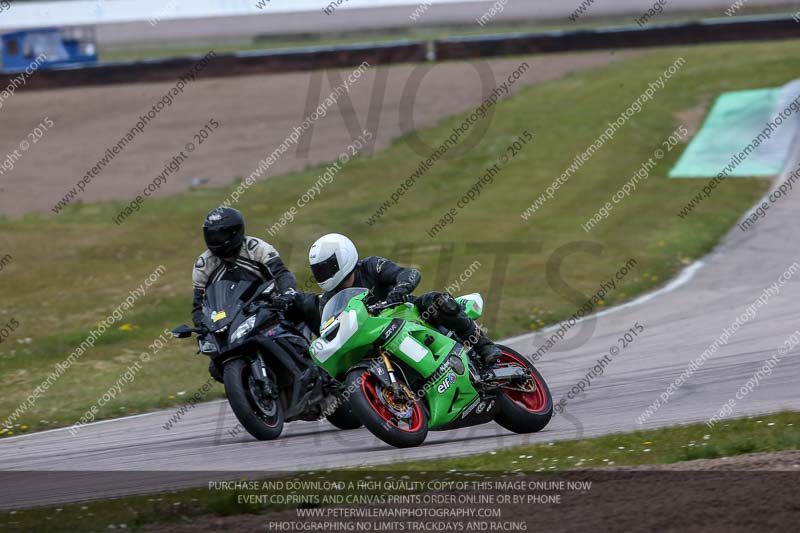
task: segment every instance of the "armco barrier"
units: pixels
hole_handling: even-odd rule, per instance
[[[217,54],[210,59],[199,75],[202,79],[324,69],[356,67],[366,61],[373,66],[397,63],[425,61],[428,44],[424,42],[402,41],[377,45],[373,44],[251,52]],[[30,90],[81,86],[173,81],[190,70],[204,56],[197,56],[161,60],[109,63],[78,67],[47,70],[39,70],[26,81],[18,90]],[[6,87],[17,74],[0,74],[0,87]]]
[[[800,38],[800,25],[789,16],[763,16],[728,19],[711,19],[688,23],[659,24],[644,28],[636,26],[627,26],[578,31],[556,31],[522,34],[452,38],[435,41],[436,59],[441,60],[453,60],[480,57],[610,49],[681,45],[720,42],[791,39]]]
[[[647,27],[629,26],[573,31],[558,31],[442,39],[429,43],[418,41],[404,41],[387,43],[221,54],[214,57],[199,75],[203,78],[236,76],[322,69],[354,67],[365,61],[375,65],[425,61],[432,58],[439,60],[461,60],[470,58],[607,49],[681,45],[720,42],[791,39],[800,38],[800,25],[789,16],[758,16],[705,20],[688,23],[657,24]],[[36,71],[19,90],[164,81],[172,81],[189,71],[200,57],[101,64],[95,66]],[[16,74],[0,74],[0,87],[7,87]]]

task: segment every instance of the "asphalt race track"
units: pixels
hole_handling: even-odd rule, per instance
[[[746,233],[734,228],[712,254],[686,270],[666,288],[598,317],[590,340],[580,347],[547,353],[538,364],[553,391],[555,402],[566,394],[636,321],[645,327],[644,333],[618,354],[582,396],[569,401],[567,415],[557,416],[542,433],[526,436],[512,435],[494,424],[440,433],[431,433],[423,447],[407,450],[392,449],[363,430],[342,432],[325,423],[290,423],[279,441],[257,442],[244,432],[230,436],[236,420],[224,401],[200,404],[168,432],[162,426],[175,411],[171,410],[88,425],[75,436],[63,429],[4,439],[0,446],[0,509],[98,498],[206,484],[210,476],[203,471],[287,471],[388,463],[405,460],[472,454],[503,447],[637,430],[636,418],[714,341],[800,257],[794,233],[800,196],[788,194]],[[650,427],[706,421],[742,387],[800,325],[797,302],[800,297],[800,271],[794,274],[688,381],[643,426]],[[778,366],[742,399],[737,400],[733,416],[800,408],[797,384],[800,380],[800,360],[794,351],[780,357]],[[509,340],[509,344],[527,355],[535,352],[532,334]],[[108,472],[93,477],[87,471]]]

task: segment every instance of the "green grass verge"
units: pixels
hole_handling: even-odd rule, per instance
[[[499,105],[485,137],[463,157],[436,164],[379,223],[369,228],[364,221],[416,168],[420,160],[403,138],[381,153],[353,159],[313,203],[273,239],[265,231],[318,179],[322,167],[268,179],[250,188],[238,206],[247,216],[250,234],[264,237],[277,246],[302,283],[309,275],[305,252],[316,237],[331,230],[352,235],[364,255],[385,254],[423,271],[421,291],[444,288],[477,259],[482,265],[459,291],[485,293],[488,313],[498,312],[490,333],[495,337],[531,331],[570,315],[631,257],[639,264],[601,305],[614,305],[662,284],[687,263],[706,254],[768,186],[766,180],[728,180],[685,221],[675,215],[702,187],[701,181],[664,179],[681,150],[672,150],[653,171],[651,176],[590,235],[580,227],[680,125],[682,112],[709,105],[720,92],[781,85],[795,78],[800,67],[797,41],[663,49],[642,56],[525,89]],[[226,198],[232,189],[199,189],[170,198],[152,199],[120,227],[110,221],[128,202],[76,204],[57,216],[35,214],[0,221],[4,249],[15,258],[0,274],[4,290],[2,323],[15,318],[21,325],[0,346],[1,424],[106,315],[112,311],[160,264],[167,272],[117,325],[83,356],[5,434],[73,424],[106,391],[164,329],[188,321],[191,298],[190,269],[203,248],[200,224],[206,212]],[[174,341],[158,353],[115,398],[100,408],[100,419],[180,404],[207,380],[205,359],[194,354],[193,343]],[[679,55],[687,61],[678,74],[527,223],[518,216],[606,127]],[[478,180],[484,171],[527,128],[536,137],[438,238],[429,239],[425,231]],[[497,256],[485,247],[469,250],[464,242],[510,242],[513,250],[502,289],[489,294]],[[545,266],[567,242],[601,242],[602,253],[567,253],[559,273],[567,287],[548,282]],[[459,115],[421,133],[431,145],[442,142],[464,118]],[[444,243],[454,243],[450,273],[439,271]],[[401,254],[396,250],[404,244],[415,245]],[[210,397],[222,395],[219,386]]]
[[[606,466],[634,466],[654,464],[667,464],[700,459],[711,459],[760,452],[771,452],[800,449],[800,412],[787,412],[777,414],[729,420],[710,430],[704,423],[629,433],[615,434],[589,439],[557,442],[497,451],[468,457],[406,463],[401,466],[403,470],[423,471],[427,470],[494,471],[537,473]]]
[[[386,468],[368,467],[372,480],[381,480],[381,474],[417,472],[411,478],[438,479],[459,472],[512,473],[549,473],[594,467],[666,464],[692,460],[733,456],[757,452],[774,452],[800,449],[800,412],[780,413],[726,421],[709,430],[704,424],[698,424],[612,435],[582,440],[555,442],[507,449],[468,457],[401,463]],[[0,513],[0,523],[19,531],[46,531],[50,533],[80,531],[96,531],[125,528],[135,530],[146,524],[171,522],[184,523],[201,516],[275,512],[296,507],[284,505],[264,505],[238,502],[238,495],[247,495],[248,491],[211,491],[207,489],[194,489],[166,493],[27,510],[14,513]],[[361,479],[363,470],[324,472],[326,480]],[[313,475],[299,474],[286,479],[318,479]]]

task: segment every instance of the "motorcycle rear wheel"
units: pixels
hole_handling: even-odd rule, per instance
[[[282,432],[284,421],[284,415],[283,408],[279,399],[268,399],[256,396],[257,386],[251,372],[249,363],[242,359],[236,359],[224,365],[224,385],[227,398],[236,417],[245,429],[253,436],[259,440],[273,440],[279,437]]]
[[[416,447],[423,443],[428,433],[428,417],[425,409],[418,400],[414,399],[407,387],[405,389],[409,399],[403,407],[405,411],[398,416],[399,412],[387,395],[392,393],[383,386],[379,379],[368,370],[362,369],[354,369],[346,375],[345,388],[354,391],[350,398],[350,404],[353,412],[369,431],[387,444],[400,448]]]
[[[531,374],[532,389],[528,391],[510,390],[502,387],[499,398],[500,410],[494,419],[498,424],[513,432],[521,434],[537,432],[543,429],[549,422],[553,415],[553,405],[551,393],[543,377],[530,361],[517,352],[507,347],[498,345],[503,353],[498,363],[507,365],[520,366],[529,370]]]

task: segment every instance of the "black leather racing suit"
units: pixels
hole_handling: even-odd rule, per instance
[[[385,258],[373,256],[359,261],[355,267],[353,288],[366,288],[371,292],[364,301],[368,306],[385,301],[401,301],[407,297],[407,301],[414,303],[427,322],[436,327],[442,327],[453,332],[462,341],[471,345],[478,344],[485,340],[475,322],[467,316],[461,307],[449,293],[429,292],[417,297],[411,295],[412,291],[418,286],[421,280],[420,272],[412,268],[402,267]],[[338,291],[324,293],[319,299],[318,313],[321,313],[322,308]],[[319,318],[316,318],[315,324],[311,325],[312,319],[306,319],[310,326],[319,332]]]

